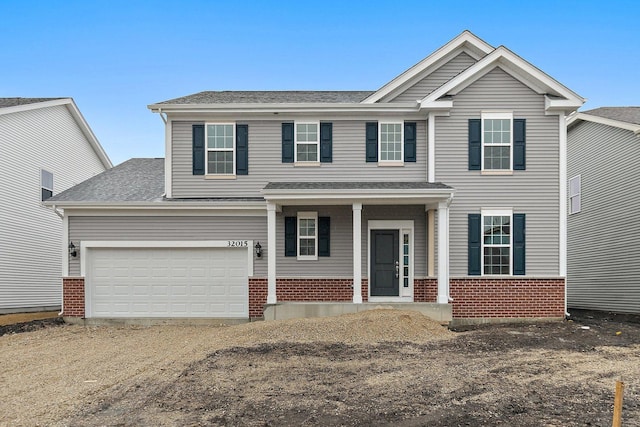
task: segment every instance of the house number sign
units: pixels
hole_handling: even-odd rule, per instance
[[[248,247],[248,241],[246,240],[229,240],[228,243],[228,247]]]

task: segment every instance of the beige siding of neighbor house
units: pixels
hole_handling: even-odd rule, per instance
[[[601,124],[584,121],[571,127],[568,136],[568,179],[581,175],[581,212],[568,215],[568,305],[572,308],[607,310],[618,312],[640,313],[640,227],[637,220],[640,209],[640,191],[638,187],[637,166],[640,159],[640,139],[630,131]]]
[[[450,210],[450,270],[452,276],[466,276],[468,263],[468,213],[481,213],[481,208],[512,208],[514,213],[526,213],[526,274],[532,276],[557,276],[559,271],[559,118],[555,115],[545,115],[544,98],[497,67],[472,84],[454,97],[454,106],[449,117],[437,117],[435,129],[436,139],[436,162],[435,179],[455,188],[456,192]],[[479,171],[468,171],[468,120],[481,118],[481,111],[513,111],[513,118],[526,118],[526,171],[515,171],[509,176],[484,175]]]
[[[393,95],[382,99],[381,102],[409,102],[418,100],[423,98],[441,86],[455,76],[476,62],[474,58],[463,52],[458,55],[427,76],[397,95]]]
[[[35,307],[55,307],[61,304],[62,244],[62,220],[51,209],[41,205],[41,168],[53,173],[54,195],[103,171],[105,168],[66,106],[61,105],[0,115],[0,213],[2,232],[0,236],[0,312]]]
[[[249,174],[236,176],[235,179],[210,179],[192,174],[192,125],[198,122],[173,122],[172,165],[172,185],[174,198],[220,197],[262,197],[261,189],[269,182],[297,181],[308,182],[349,181],[425,181],[427,156],[426,147],[426,121],[417,121],[417,161],[398,167],[380,166],[376,163],[367,163],[365,156],[365,124],[368,120],[348,121],[333,120],[333,161],[329,163],[322,163],[318,166],[296,166],[292,163],[282,163],[282,122],[293,122],[293,117],[289,121],[285,118],[281,121],[242,121],[237,123],[248,123],[249,141]],[[403,121],[402,117],[389,120]]]

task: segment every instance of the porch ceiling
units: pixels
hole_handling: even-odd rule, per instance
[[[262,191],[266,201],[282,205],[328,204],[333,205],[349,205],[353,203],[372,204],[398,204],[402,205],[435,203],[452,198],[454,193],[455,189],[442,183],[416,182],[269,182]]]

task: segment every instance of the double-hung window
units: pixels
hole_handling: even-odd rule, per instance
[[[574,177],[569,180],[569,214],[573,214],[581,212],[581,176],[579,175]]]
[[[482,210],[482,270],[484,275],[510,275],[512,270],[512,212],[509,210]]]
[[[53,196],[53,175],[51,172],[41,169],[41,201],[45,201]]]
[[[404,123],[400,122],[379,122],[379,145],[378,150],[380,157],[378,161],[382,163],[389,162],[403,162],[404,156],[404,139],[403,128]]]
[[[298,238],[298,249],[297,258],[303,260],[316,260],[318,251],[318,219],[317,212],[298,212],[297,220]]]
[[[206,174],[219,175],[234,175],[235,167],[235,124],[231,123],[209,123],[205,125],[206,154],[207,152],[206,170]]]
[[[319,122],[295,122],[295,162],[319,162],[319,150],[320,134],[319,129],[320,125]]]
[[[512,170],[513,146],[513,117],[512,113],[482,113],[482,170],[495,170],[508,171]]]

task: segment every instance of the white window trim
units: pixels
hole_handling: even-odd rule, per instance
[[[303,165],[319,165],[320,161],[320,121],[294,121],[294,164]],[[298,125],[310,125],[308,124],[317,125],[317,139],[315,143],[307,141],[298,142],[298,136],[297,129]],[[297,149],[299,144],[302,145],[316,145],[317,156],[317,160],[313,161],[306,161],[298,160]]]
[[[205,176],[218,177],[234,177],[236,174],[236,122],[210,122],[205,124]],[[232,149],[210,149],[208,145],[208,128],[210,125],[221,126],[228,125],[232,126]],[[208,165],[209,167],[208,153],[216,151],[231,151],[233,163],[232,168],[232,173],[217,173],[209,172]]]
[[[481,209],[481,276],[489,276],[504,277],[513,276],[513,234],[514,236],[513,227],[513,209]],[[484,274],[484,251],[485,247],[484,238],[484,220],[485,216],[508,216],[511,218],[510,223],[509,262],[509,274]],[[490,247],[499,247],[504,245],[487,245]]]
[[[297,215],[296,228],[297,226],[297,260],[318,260],[318,212],[298,212]],[[300,242],[301,238],[309,239],[312,236],[301,236],[300,229],[300,219],[313,219],[315,224],[314,229],[315,233],[313,237],[315,242],[315,246],[314,255],[300,255]]]
[[[492,171],[513,172],[513,142],[514,138],[513,131],[513,112],[482,112],[481,115],[481,171]],[[510,156],[509,169],[485,169],[485,158],[484,154],[485,150],[484,127],[485,119],[491,120],[500,119],[506,119],[510,120]],[[493,146],[504,146],[507,144],[489,144]]]
[[[54,173],[42,168],[40,170],[40,191],[39,198],[41,202],[43,202],[42,197],[42,191],[43,189],[51,191],[52,195],[51,197],[53,197],[54,193],[53,184],[50,188],[46,186],[45,185],[43,178],[43,172],[46,172],[50,174],[52,179],[52,183],[53,183],[54,177]]]
[[[569,179],[568,187],[569,201],[569,215],[575,214],[581,212],[581,175],[577,175]],[[578,189],[577,193],[572,193],[572,185],[571,185],[574,180],[577,180],[578,184]],[[572,201],[574,198],[578,198],[578,209],[573,211],[573,205]]]
[[[378,123],[378,164],[388,166],[404,166],[404,121],[390,120],[379,120]],[[400,160],[382,160],[381,157],[382,152],[381,148],[382,124],[387,125],[394,125],[399,124],[400,126],[401,137],[400,142],[401,149],[400,156]]]

